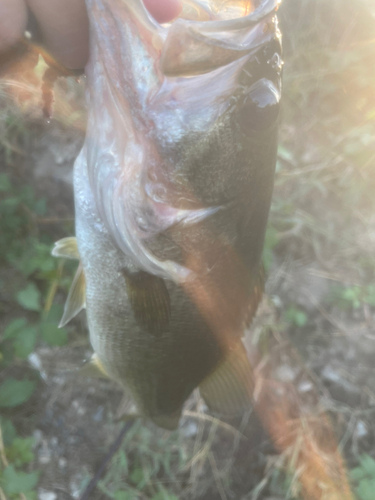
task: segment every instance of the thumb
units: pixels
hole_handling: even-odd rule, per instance
[[[163,23],[171,21],[179,15],[182,9],[182,0],[143,0],[145,6],[150,13],[159,23]]]

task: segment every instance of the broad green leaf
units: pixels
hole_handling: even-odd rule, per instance
[[[41,311],[41,294],[37,286],[33,283],[29,283],[26,288],[21,291],[17,293],[17,302],[24,308],[28,310],[37,311]]]
[[[375,479],[375,461],[371,456],[366,454],[362,456],[360,460],[361,466],[366,472],[369,476]]]
[[[30,247],[27,251],[23,252],[22,257],[14,263],[15,267],[21,271],[25,276],[29,276],[36,271],[38,271],[45,275],[55,270],[57,264],[55,259],[50,254],[51,250],[50,245],[46,245],[37,241],[32,241],[29,245]]]
[[[19,206],[19,201],[20,201],[18,197],[10,197],[2,201],[1,205],[6,209],[11,210]]]
[[[350,471],[350,476],[353,481],[357,481],[357,482],[364,478],[368,477],[367,476],[366,470],[362,467],[356,467]]]
[[[14,352],[13,343],[8,342],[10,343],[4,343],[0,344],[0,365],[1,365],[0,369],[2,369],[8,366],[13,362],[14,358]]]
[[[36,491],[26,491],[28,492],[23,492],[24,496],[25,496],[26,500],[37,500],[38,496]]]
[[[37,338],[38,332],[37,328],[32,326],[28,326],[18,333],[14,343],[15,353],[16,356],[24,360],[34,350]]]
[[[301,327],[305,326],[307,322],[307,318],[306,314],[302,311],[296,311],[294,319],[296,326]]]
[[[286,320],[295,325],[298,327],[302,327],[306,325],[308,318],[306,314],[301,310],[296,307],[292,306],[290,307],[289,307],[285,314],[285,316]]]
[[[57,323],[43,323],[41,327],[41,331],[43,339],[51,346],[62,346],[66,344],[68,340],[67,331],[63,328],[58,328]]]
[[[357,495],[359,499],[360,500],[374,500],[375,492],[375,478],[371,479],[365,479],[361,481],[357,489]]]
[[[375,306],[375,285],[369,285],[367,288],[366,292],[365,301],[368,304],[372,306]]]
[[[24,438],[20,438],[16,437],[13,441],[11,446],[6,448],[6,455],[8,459],[9,463],[17,467],[20,467],[25,464],[31,462],[34,458],[34,454],[32,451],[33,446],[35,441],[33,437]]]
[[[36,384],[35,382],[26,379],[22,380],[17,380],[13,378],[9,377],[0,385],[0,407],[9,408],[17,406],[27,401],[31,396],[34,391]]]
[[[46,323],[50,323],[59,324],[60,321],[62,317],[64,309],[63,305],[55,303],[54,305],[53,303],[45,318]]]
[[[5,329],[3,336],[3,340],[8,339],[14,337],[26,326],[27,322],[25,318],[20,318],[12,320]]]
[[[130,476],[130,479],[134,484],[139,485],[144,479],[144,473],[142,469],[143,468],[136,467],[132,472]]]
[[[2,486],[6,494],[10,495],[14,495],[19,494],[24,492],[28,492],[33,489],[37,485],[39,478],[38,472],[26,473],[20,471],[16,471],[14,467],[11,465],[4,470],[2,477]]]
[[[2,434],[3,441],[5,446],[10,446],[17,435],[16,430],[12,422],[9,420],[5,418],[0,416],[0,423]]]
[[[45,198],[41,198],[35,203],[34,208],[34,212],[38,215],[40,216],[45,215],[47,209],[46,200]]]
[[[7,174],[0,174],[0,190],[1,192],[10,191],[11,187],[12,187],[11,184],[9,177]]]

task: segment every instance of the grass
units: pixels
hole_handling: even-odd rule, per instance
[[[57,287],[66,293],[70,280],[67,276],[61,281],[63,265],[51,257],[52,236],[43,230],[43,221],[49,212],[46,199],[36,195],[33,188],[18,173],[18,169],[14,167],[23,155],[23,148],[28,139],[28,125],[24,118],[10,102],[6,100],[2,103],[3,110],[0,121],[1,141],[0,157],[5,168],[0,176],[0,262],[2,271],[0,277],[2,301],[1,307],[0,366],[0,410],[2,414],[0,422],[1,429],[0,448],[0,498],[33,500],[37,498],[36,487],[40,474],[35,465],[35,459],[33,451],[34,439],[24,434],[21,426],[17,427],[18,416],[33,397],[39,384],[38,372],[30,369],[28,359],[38,345],[63,346],[68,342],[67,330],[57,328],[57,322],[62,313],[62,305],[52,303]]]

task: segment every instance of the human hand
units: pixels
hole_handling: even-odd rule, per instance
[[[27,25],[28,12],[27,7],[33,13],[39,25],[45,46],[60,63],[71,69],[78,69],[84,67],[87,61],[89,49],[88,44],[88,19],[84,0],[0,0],[0,53],[10,48],[22,37]],[[143,0],[146,7],[158,22],[167,22],[178,16],[182,7],[181,0]]]

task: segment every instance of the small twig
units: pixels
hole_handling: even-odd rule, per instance
[[[43,319],[47,317],[52,305],[57,289],[58,285],[60,281],[64,265],[64,261],[65,260],[61,259],[58,265],[56,276],[56,277],[52,282],[50,285],[46,301],[42,315]]]
[[[190,417],[210,422],[210,423],[215,424],[231,433],[231,434],[242,439],[247,439],[245,435],[239,431],[229,424],[226,423],[217,418],[211,416],[207,414],[192,411],[186,410],[183,412],[183,416]]]
[[[212,471],[213,472],[217,488],[218,491],[221,498],[221,500],[228,500],[228,498],[225,492],[220,475],[219,471],[217,467],[216,462],[212,453],[211,451],[208,456]]]
[[[79,500],[89,500],[91,494],[96,487],[105,469],[115,454],[118,450],[122,442],[125,435],[130,429],[134,423],[134,420],[128,420],[125,424],[117,437],[111,446],[108,452],[104,458],[98,470],[94,476],[88,484],[81,496]]]
[[[47,218],[37,218],[37,223],[40,224],[48,224],[57,223],[70,222],[74,221],[74,218],[72,217],[58,218],[60,217],[51,217]]]
[[[4,467],[8,467],[9,465],[5,452],[5,451],[2,434],[2,429],[0,424],[0,457]]]

